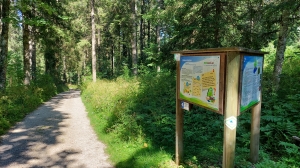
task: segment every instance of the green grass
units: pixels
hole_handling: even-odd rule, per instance
[[[134,113],[135,112],[125,111],[134,106],[139,89],[139,82],[136,80],[125,80],[120,78],[114,81],[103,80],[88,84],[84,90],[83,88],[82,97],[83,101],[87,108],[92,125],[97,133],[100,140],[107,144],[107,152],[109,153],[111,161],[118,167],[170,167],[174,166],[172,159],[172,155],[163,150],[152,145],[152,141],[147,139],[141,127],[135,121],[136,117]]]
[[[107,80],[101,80],[94,83],[87,83],[82,86],[82,98],[87,108],[92,125],[96,131],[100,140],[104,142],[108,146],[107,151],[111,157],[110,158],[117,167],[176,167],[174,162],[175,154],[175,76],[171,73],[165,73],[161,74],[151,74],[143,76],[137,79],[126,79],[120,78],[111,81]],[[222,137],[223,119],[221,115],[195,107],[193,111],[189,112],[185,112],[184,139],[184,162],[182,167],[193,167],[200,164],[204,166],[220,165],[222,153]],[[209,132],[209,127],[215,130],[219,130],[219,133]],[[213,141],[208,140],[213,138]]]

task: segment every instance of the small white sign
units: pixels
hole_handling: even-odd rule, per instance
[[[230,117],[226,119],[225,118],[225,122],[226,126],[232,130],[236,128],[237,124],[237,118],[233,116]]]
[[[189,105],[190,104],[183,101],[181,101],[181,108],[185,110],[189,110],[188,111],[190,110]]]
[[[180,61],[180,54],[176,53],[175,55],[174,53],[174,58],[176,61]]]

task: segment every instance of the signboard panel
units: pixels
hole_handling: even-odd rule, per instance
[[[220,55],[194,56],[184,56],[184,55],[180,57],[180,99],[191,103],[197,105],[207,108],[214,111],[219,111],[219,98],[220,92],[219,88],[220,82]]]
[[[245,55],[243,58],[242,62],[241,77],[241,94],[240,111],[242,112],[250,108],[254,105],[261,101],[261,83],[262,77],[263,61],[263,57],[261,56],[255,56]]]

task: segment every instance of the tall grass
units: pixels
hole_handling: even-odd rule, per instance
[[[106,143],[113,162],[119,167],[174,167],[175,143],[175,115],[176,111],[175,107],[175,74],[169,73],[150,73],[137,79],[128,79],[119,78],[113,81],[101,80],[96,83],[89,83],[84,85],[82,91],[82,97],[88,109],[91,122],[99,136],[100,139]],[[220,165],[222,153],[222,135],[223,121],[222,116],[196,107],[192,112],[185,112],[184,139],[185,165],[190,166],[200,165],[199,161],[204,165]],[[214,131],[210,132],[210,126]],[[214,139],[214,141],[209,141],[209,139]]]
[[[83,88],[82,95],[83,100],[89,112],[89,116],[91,120],[91,123],[94,127],[100,139],[108,145],[107,151],[112,156],[111,159],[116,165],[118,167],[170,167],[170,163],[172,156],[163,150],[157,148],[145,134],[144,129],[140,123],[141,117],[136,109],[138,102],[141,101],[138,96],[141,91],[140,82],[135,79],[127,79],[119,78],[115,81],[101,80],[94,83],[90,83]],[[146,119],[145,122],[149,122]]]

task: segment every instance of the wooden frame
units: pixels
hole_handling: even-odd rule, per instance
[[[263,57],[266,52],[256,51],[238,47],[231,48],[212,48],[200,50],[193,50],[175,51],[170,53],[186,56],[209,56],[220,55],[219,86],[219,110],[215,110],[205,107],[207,109],[224,115],[224,130],[223,153],[223,167],[230,168],[234,168],[235,147],[236,139],[237,117],[240,113],[241,93],[242,81],[241,83],[242,76],[242,72],[241,68],[243,64],[244,56],[248,55],[251,56],[261,56]],[[175,57],[177,62],[177,66],[176,70],[177,74],[176,81],[176,148],[175,156],[177,166],[182,162],[183,156],[183,110],[181,107],[181,101],[195,104],[184,99],[180,99],[180,57]],[[261,110],[262,94],[260,94],[260,101],[247,109],[251,109],[252,115],[251,126],[250,149],[250,161],[255,164],[258,160],[260,129],[260,118]],[[263,64],[262,66],[262,74],[263,72]]]

